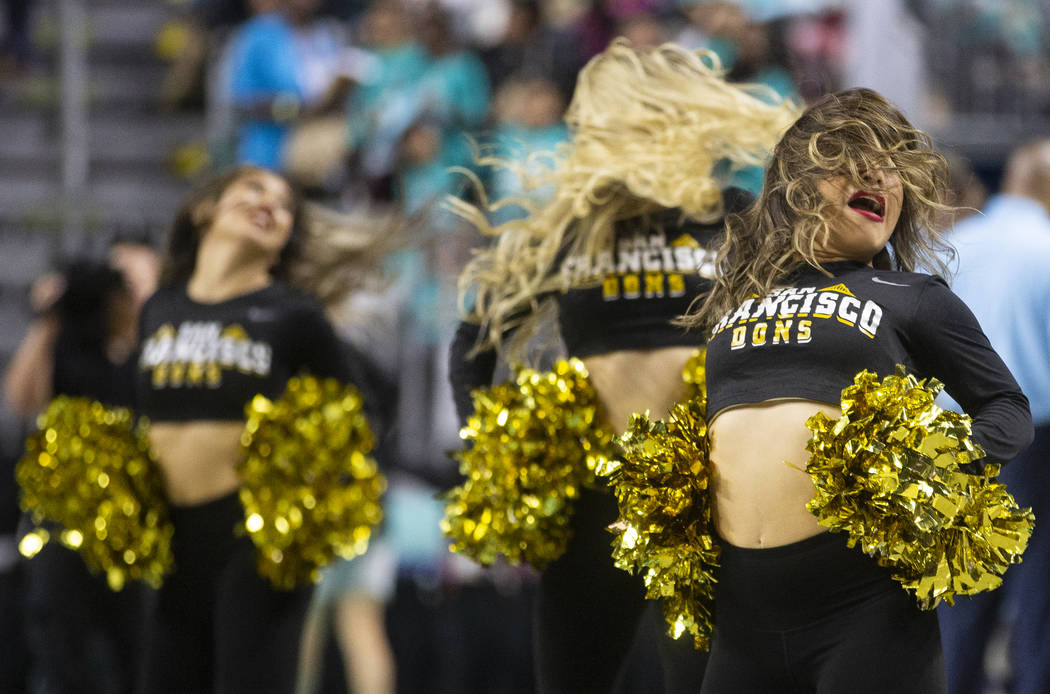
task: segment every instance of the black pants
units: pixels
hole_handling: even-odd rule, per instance
[[[845,535],[824,533],[790,545],[767,549],[744,549],[722,543],[723,553],[716,591],[714,639],[702,692],[708,694],[939,694],[948,692],[936,612],[920,612],[913,597],[890,578],[889,572],[856,549],[847,548]]]
[[[612,691],[619,679],[644,611],[660,607],[645,600],[642,579],[614,567],[611,556],[612,534],[606,529],[618,516],[615,499],[611,494],[585,490],[577,504],[572,523],[573,536],[564,555],[547,567],[540,579],[534,622],[537,693],[542,694],[606,694]],[[703,677],[706,654],[694,649],[687,637],[677,642],[662,634],[658,642],[667,694],[697,694]]]
[[[138,647],[142,634],[142,603],[146,590],[142,584],[131,582],[120,592],[111,592],[104,576],[92,574],[76,552],[52,542],[26,563],[25,615],[32,691],[42,694],[131,694],[138,661]]]
[[[24,606],[26,590],[23,565],[19,563],[7,570],[0,571],[0,641],[2,652],[0,659],[0,692],[7,694],[25,694],[29,691],[26,680],[27,658],[24,630]]]
[[[139,690],[142,694],[250,694],[292,694],[295,685],[301,634],[311,590],[278,591],[257,573],[253,543],[245,536],[235,537],[234,528],[244,516],[236,493],[195,507],[173,508],[175,572],[166,578],[150,610],[144,658],[144,671]]]
[[[1007,616],[1011,683],[1009,691],[1013,694],[1045,694],[1050,691],[1050,526],[1047,522],[1050,517],[1050,425],[1036,426],[1034,442],[1005,468],[999,478],[1015,496],[1021,507],[1032,507],[1036,523],[1021,564],[1009,568],[999,589],[956,600],[954,606],[942,605],[938,610],[952,694],[978,694],[986,689],[985,652],[1001,620]]]

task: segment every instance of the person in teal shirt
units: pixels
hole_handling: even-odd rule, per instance
[[[330,91],[337,83],[344,46],[342,38],[334,26],[317,20],[318,0],[292,0],[279,7],[266,0],[256,0],[252,4],[259,13],[244,24],[231,40],[227,56],[225,82],[240,123],[238,130],[237,163],[252,164],[280,172],[283,168],[283,150],[296,118],[324,105],[332,97]]]

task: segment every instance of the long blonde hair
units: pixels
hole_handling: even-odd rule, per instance
[[[938,213],[949,208],[943,201],[947,183],[947,167],[943,158],[934,151],[928,135],[911,125],[900,111],[883,97],[870,89],[851,89],[824,96],[808,108],[777,145],[759,197],[746,211],[728,218],[726,239],[719,251],[714,287],[701,302],[698,310],[679,321],[682,325],[711,327],[723,315],[754,295],[764,296],[802,264],[820,268],[814,248],[831,233],[828,213],[831,205],[818,190],[819,181],[840,175],[871,191],[864,174],[877,169],[893,171],[903,186],[902,210],[890,240],[891,253],[885,248],[872,260],[875,267],[911,271],[920,268],[946,273],[943,257],[952,254],[937,226]]]
[[[780,134],[797,117],[797,107],[761,85],[728,85],[716,57],[667,44],[650,51],[636,51],[620,39],[591,61],[581,72],[566,117],[573,139],[548,157],[552,164],[540,174],[522,172],[526,190],[553,184],[554,195],[524,218],[490,227],[486,214],[501,203],[472,205],[460,200],[448,200],[448,206],[496,242],[476,254],[459,277],[460,306],[466,318],[484,326],[480,346],[501,349],[503,336],[512,329],[531,335],[542,295],[567,288],[565,279],[550,271],[560,251],[594,260],[599,252],[612,246],[615,221],[674,207],[703,222],[721,217],[723,181],[714,174],[719,162],[729,162],[732,169],[765,164]]]

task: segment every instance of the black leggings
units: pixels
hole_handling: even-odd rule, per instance
[[[914,598],[859,549],[848,549],[844,535],[824,533],[796,543],[770,549],[745,549],[722,543],[723,553],[716,591],[714,638],[702,694],[778,694],[947,694],[946,676],[936,613],[919,611]]]
[[[137,647],[141,640],[141,605],[145,592],[142,584],[130,582],[119,592],[110,591],[104,576],[92,574],[77,553],[56,543],[51,543],[25,564],[26,590],[24,603],[32,691],[42,694],[128,694],[132,691],[138,659]]]
[[[295,685],[301,634],[311,590],[278,591],[257,573],[254,548],[247,536],[235,537],[234,528],[244,515],[236,493],[198,506],[173,508],[175,572],[167,576],[151,607],[144,653],[144,670],[138,690],[143,694],[243,694],[262,692],[270,694],[292,694]]]
[[[644,611],[659,608],[657,603],[645,600],[642,579],[614,567],[611,555],[612,534],[605,529],[618,517],[615,499],[612,494],[585,490],[577,504],[572,521],[573,536],[564,555],[550,565],[541,575],[534,618],[537,694],[605,694],[611,692],[619,679]],[[657,642],[664,671],[665,691],[669,694],[697,694],[703,677],[706,654],[694,649],[688,636],[677,642],[662,634]]]

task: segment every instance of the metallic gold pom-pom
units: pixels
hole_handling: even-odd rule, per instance
[[[455,455],[465,482],[448,493],[441,528],[452,541],[451,549],[486,566],[502,555],[512,564],[525,563],[541,568],[563,554],[570,535],[569,522],[581,488],[595,484],[594,471],[613,450],[613,432],[602,421],[598,396],[589,382],[585,366],[576,359],[558,361],[551,371],[542,373],[521,368],[513,382],[474,391],[475,412],[459,435],[471,445]]]
[[[171,541],[173,534],[163,490],[162,479],[150,449],[144,421],[136,422],[134,415],[125,408],[109,408],[88,399],[62,396],[55,398],[38,420],[38,430],[26,441],[26,453],[16,467],[16,478],[22,489],[21,504],[37,523],[58,524],[57,539],[64,545],[79,552],[91,570],[104,573],[112,590],[120,590],[128,580],[141,580],[158,587],[172,566]],[[30,557],[56,536],[56,532],[39,527],[21,540],[20,551]]]
[[[673,407],[666,423],[660,420],[650,421],[647,415],[634,415],[629,429],[620,439],[623,450],[622,461],[608,461],[599,468],[598,474],[607,478],[618,499],[620,518],[614,528],[613,557],[617,567],[643,576],[649,599],[661,599],[670,634],[675,639],[686,633],[692,634],[696,648],[707,649],[712,631],[712,609],[715,578],[713,574],[720,554],[712,529],[712,512],[708,490],[709,476],[707,427],[704,419],[705,399],[702,395]]]
[[[994,480],[999,467],[989,464],[982,475],[964,474],[958,466],[983,457],[983,451],[971,441],[971,418],[938,408],[933,400],[942,387],[938,381],[919,381],[898,365],[897,373],[880,381],[876,375],[863,371],[842,394],[842,417],[834,421],[819,413],[806,422],[813,435],[807,447],[811,454],[807,467],[817,493],[807,506],[825,528],[847,533],[850,547],[859,544],[863,551],[893,570],[894,578],[915,595],[921,608],[932,609],[942,600],[952,605],[955,595],[967,595],[997,587],[1008,565],[1019,562],[1033,527],[1032,510],[1019,508],[1004,486]]]
[[[707,398],[706,393],[706,348],[699,348],[693,352],[683,368],[682,375],[683,382],[690,387],[689,391],[690,399],[695,400],[700,408],[700,417],[706,417]]]
[[[246,426],[241,441],[245,454],[237,469],[244,483],[239,494],[245,513],[245,527],[257,549],[258,571],[276,587],[287,590],[319,578],[320,569],[337,556],[349,559],[366,551],[374,527],[382,518],[380,498],[387,485],[370,453],[374,441],[358,390],[333,379],[320,380],[307,375],[290,379],[282,396],[274,401],[258,394],[246,408]]]

